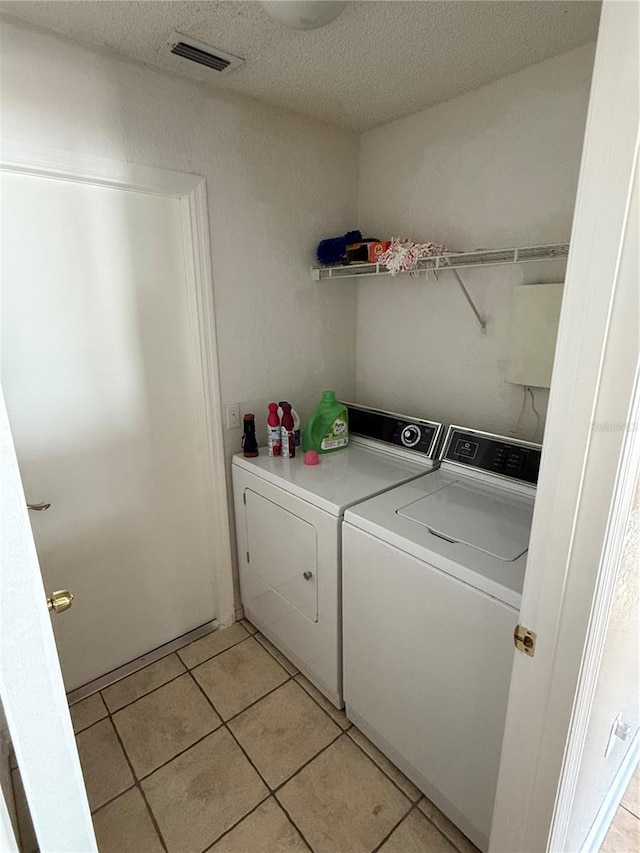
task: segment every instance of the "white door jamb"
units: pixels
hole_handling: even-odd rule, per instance
[[[623,425],[631,418],[638,357],[637,270],[630,269],[635,254],[624,241],[637,239],[627,231],[638,141],[638,4],[604,0],[601,20],[549,407],[520,622],[538,635],[535,657],[515,656],[490,849],[491,853],[539,853],[562,850],[589,708],[589,692],[597,676],[611,592],[615,579],[621,521],[629,507],[629,484],[637,465],[637,435]]]

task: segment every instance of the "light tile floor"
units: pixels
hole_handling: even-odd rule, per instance
[[[70,707],[100,852],[105,853],[276,853],[312,850],[321,853],[477,853],[476,848],[411,782],[247,621],[213,633]],[[629,853],[640,849],[640,768],[635,774],[600,853]],[[22,853],[37,850],[17,769],[13,771]]]
[[[637,853],[640,849],[640,765],[633,776],[602,845],[599,853]]]
[[[70,707],[100,853],[273,853],[311,849],[323,853],[476,853],[476,849],[413,784],[263,636],[246,620],[222,631],[216,631]],[[23,853],[30,853],[37,848],[26,809],[21,805],[19,818]],[[20,799],[19,775],[16,770],[16,799]]]

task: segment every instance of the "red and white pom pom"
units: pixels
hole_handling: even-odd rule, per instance
[[[390,247],[379,257],[378,262],[385,265],[393,276],[401,272],[415,270],[420,260],[443,253],[447,250],[443,244],[426,243],[418,244],[406,239],[395,237],[391,239]]]

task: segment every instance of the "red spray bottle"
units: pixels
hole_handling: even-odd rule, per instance
[[[281,426],[280,419],[278,415],[278,404],[273,402],[268,405],[269,413],[267,420],[267,433],[268,455],[272,457],[279,457],[281,454],[282,441],[281,443]]]

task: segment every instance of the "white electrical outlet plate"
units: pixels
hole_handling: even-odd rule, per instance
[[[239,404],[237,403],[226,406],[226,426],[229,431],[240,427],[240,411]]]

